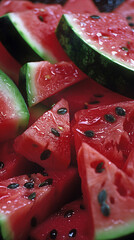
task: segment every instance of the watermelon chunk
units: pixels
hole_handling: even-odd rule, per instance
[[[79,151],[78,156],[78,165],[79,171],[82,181],[82,186],[84,197],[84,199],[87,209],[92,209],[93,218],[95,230],[95,239],[100,240],[117,239],[117,238],[134,232],[134,227],[133,229],[134,221],[134,181],[127,176],[123,171],[118,168],[106,158],[101,154],[91,147],[85,143],[83,143]]]
[[[76,194],[77,190],[75,190],[79,188],[79,180],[78,176],[77,169],[70,168],[64,171],[49,171],[30,175],[24,175],[8,179],[0,183],[0,220],[1,238],[11,240],[22,240],[27,239],[28,234],[30,229],[45,219],[50,214],[58,208],[62,206],[65,202],[70,200],[70,197],[75,196],[72,194]]]
[[[123,168],[126,162],[128,157],[134,146],[133,130],[134,124],[134,101],[127,102],[123,102],[110,105],[105,105],[97,108],[93,108],[88,110],[81,110],[75,114],[75,119],[76,123],[74,123],[73,129],[76,146],[76,150],[77,152],[83,141],[89,144],[114,163],[120,168]]]
[[[89,240],[87,239],[93,240],[93,234],[94,230],[92,225],[92,215],[91,218],[90,225],[90,229],[91,230],[87,229],[87,222],[88,220],[87,213],[84,207],[83,202],[81,199],[79,199],[67,204],[60,209],[61,210],[52,215],[40,225],[33,230],[31,234],[31,240],[37,240],[52,239],[56,239],[60,240],[73,238],[76,240]]]
[[[77,82],[86,78],[86,75],[79,70],[73,63],[69,62],[62,62],[55,64],[51,64],[50,62],[46,61],[41,61],[39,62],[33,62],[27,63],[21,68],[19,82],[20,89],[22,90],[22,94],[26,95],[26,98],[29,106],[32,106],[40,102],[54,94],[71,85],[72,85]]]
[[[21,94],[18,89],[14,83],[5,73],[0,70],[0,142],[16,137],[16,136],[24,131],[28,124],[29,118],[29,113],[25,102]]]
[[[46,112],[30,127],[21,135],[17,137],[14,144],[15,150],[24,156],[31,161],[33,161],[44,167],[47,167],[55,169],[63,169],[68,167],[70,163],[70,129],[69,112],[68,103],[63,99],[55,105],[52,109]]]

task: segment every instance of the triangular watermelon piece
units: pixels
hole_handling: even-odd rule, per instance
[[[46,112],[21,135],[16,138],[14,146],[16,151],[23,155],[28,159],[35,162],[44,167],[48,167],[52,169],[64,169],[68,167],[70,163],[70,129],[69,110],[67,101],[63,99],[55,105],[52,109]]]
[[[29,231],[38,224],[64,204],[72,199],[78,191],[79,187],[79,179],[77,169],[70,168],[64,171],[44,171],[40,173],[28,175],[24,175],[8,179],[0,183],[0,227],[1,239],[20,240],[27,239]]]
[[[92,215],[91,218],[90,225],[90,229],[87,228],[87,223],[88,219],[87,212],[83,204],[83,203],[82,199],[78,199],[65,205],[57,212],[52,215],[46,220],[41,224],[34,229],[33,230],[30,235],[30,240],[39,240],[50,239],[54,239],[54,235],[56,239],[61,240],[66,239],[85,240],[93,240],[94,229],[93,226],[92,219]]]
[[[56,64],[51,64],[50,62],[46,61],[41,61],[39,62],[31,62],[27,63],[21,68],[19,80],[19,89],[20,87],[22,93],[26,98],[29,106],[32,106],[38,103],[55,94],[65,88],[72,85],[77,82],[86,78],[86,75],[82,72],[72,63],[63,61]]]
[[[106,240],[110,239],[114,239],[134,232],[134,181],[129,177],[121,170],[117,168],[117,167],[101,154],[87,144],[83,143],[79,151],[78,156],[78,167],[82,182],[82,188],[87,209],[92,209],[93,218],[94,222],[95,230],[95,239],[100,240],[104,239]]]
[[[96,108],[94,108],[87,110],[81,110],[75,114],[75,122],[73,127],[74,139],[75,137],[76,151],[78,152],[79,147],[80,147],[82,142],[86,142],[97,150],[106,157],[112,162],[116,164],[119,168],[123,168],[132,149],[133,149],[134,145],[133,129],[134,127],[134,101],[125,101],[127,102],[122,102],[114,104],[101,106]]]

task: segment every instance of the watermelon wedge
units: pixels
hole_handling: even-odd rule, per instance
[[[84,199],[87,209],[92,210],[94,224],[95,230],[95,239],[102,240],[117,239],[118,237],[125,236],[129,234],[134,232],[133,226],[134,224],[134,181],[127,176],[124,172],[119,169],[112,163],[106,158],[94,149],[85,143],[83,143],[79,151],[78,156],[78,167],[79,171],[82,181],[82,186],[84,197]],[[126,239],[130,239],[128,235]]]
[[[27,63],[21,68],[19,81],[19,85],[22,93],[26,97],[28,104],[30,107],[34,105],[55,94],[65,88],[77,82],[86,78],[86,75],[82,72],[72,63],[63,61],[56,64],[51,64],[50,62],[46,61],[41,61],[39,62],[33,62]]]
[[[91,218],[90,225],[90,229],[91,230],[87,229],[87,222],[88,220],[87,213],[84,207],[83,203],[84,202],[80,199],[74,201],[63,206],[59,211],[52,215],[45,221],[33,230],[31,234],[31,240],[57,239],[60,240],[66,239],[85,240],[93,240],[93,236],[94,230],[92,220],[92,215]]]
[[[62,60],[68,60],[67,56],[60,45],[55,35],[55,30],[57,25],[60,18],[63,13],[63,8],[59,5],[54,5],[48,6],[44,5],[44,7],[37,7],[33,9],[22,12],[12,13],[8,13],[0,18],[0,37],[1,41],[14,58],[22,64],[24,64],[27,62],[34,61],[47,60],[53,63]]]
[[[49,171],[30,175],[24,175],[17,177],[11,178],[0,183],[0,220],[1,238],[8,240],[22,240],[27,239],[29,231],[38,224],[46,218],[50,214],[58,208],[62,206],[65,202],[70,200],[71,195],[76,194],[79,184],[79,180],[78,176],[77,169],[70,168],[70,169],[63,171]]]
[[[92,78],[103,85],[115,91],[125,95],[133,98],[133,94],[134,63],[134,46],[133,42],[134,34],[127,22],[122,16],[114,13],[105,14],[101,13],[97,15],[92,13],[93,14],[64,14],[61,19],[58,25],[56,32],[57,37],[61,45],[71,59],[77,66]]]
[[[0,142],[16,137],[19,134],[23,132],[26,128],[28,124],[29,118],[29,113],[25,102],[21,94],[18,89],[14,83],[4,72],[0,70]]]
[[[69,165],[71,160],[70,153],[70,127],[69,112],[68,103],[63,99],[55,105],[52,109],[46,112],[34,123],[28,129],[15,139],[14,147],[16,151],[24,156],[29,160],[37,163],[43,167],[47,167],[53,169],[57,169],[59,170],[67,168]]]

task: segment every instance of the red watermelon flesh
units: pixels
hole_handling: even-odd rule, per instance
[[[31,234],[31,240],[36,240],[53,239],[52,236],[54,237],[54,233],[55,235],[55,239],[61,240],[66,239],[70,239],[72,235],[72,239],[79,240],[89,240],[87,239],[93,240],[93,234],[94,230],[93,227],[92,216],[91,215],[90,224],[90,228],[88,231],[87,226],[87,222],[88,220],[87,213],[84,207],[83,202],[81,199],[79,199],[63,206],[59,211],[52,215],[44,222],[33,230]]]
[[[37,172],[42,169],[41,168],[41,167],[36,164],[31,162],[26,159],[21,155],[15,152],[13,146],[13,140],[11,140],[0,144],[0,181],[16,176],[22,175],[23,174]]]
[[[44,103],[45,105],[50,107],[50,106],[59,101],[60,101],[60,99],[64,97],[68,102],[70,110],[70,118],[73,119],[75,113],[80,110],[83,109],[88,108],[88,109],[99,106],[107,104],[110,104],[129,100],[129,98],[127,98],[106,88],[89,78],[86,78],[85,80],[65,89],[45,100]]]
[[[30,175],[24,175],[17,177],[11,178],[0,183],[0,226],[2,239],[21,240],[27,239],[27,236],[30,230],[33,227],[38,224],[46,218],[50,214],[71,199],[77,191],[75,190],[79,188],[79,180],[78,176],[77,169],[70,168],[70,169],[63,171],[49,171]]]
[[[81,71],[71,62],[67,62],[63,61],[56,64],[51,64],[50,62],[46,61],[42,61],[38,62],[31,62],[24,65],[21,70],[20,75],[20,82],[19,80],[20,89],[23,89],[22,92],[27,99],[29,107],[34,105],[55,94],[65,88],[66,88],[71,85],[86,78],[86,75]],[[26,89],[23,88],[26,86]],[[23,92],[24,89],[24,93]]]
[[[31,161],[35,162],[44,167],[48,167],[54,169],[63,169],[68,167],[70,163],[70,125],[69,112],[68,103],[63,99],[55,105],[52,109],[44,113],[35,123],[19,136],[16,138],[14,146],[16,151],[24,156]]]
[[[90,12],[89,13],[93,12],[95,14],[99,13],[98,9],[97,8],[93,2],[92,0],[67,0],[68,1],[64,4],[63,8],[68,11],[71,11],[73,13],[86,13]]]
[[[134,145],[133,131],[134,121],[134,101],[123,102],[111,105],[105,105],[97,108],[93,108],[88,110],[81,110],[75,114],[75,123],[73,129],[76,147],[77,152],[80,146],[83,141],[89,144],[101,153],[111,161],[115,163],[119,168],[123,168],[126,161]]]
[[[78,167],[79,171],[82,181],[82,186],[84,197],[85,203],[87,208],[92,209],[95,231],[95,239],[99,240],[106,239],[104,240],[112,239],[116,239],[119,237],[124,236],[128,234],[133,232],[134,214],[134,181],[127,176],[123,171],[118,168],[106,158],[101,154],[91,147],[85,143],[83,143],[79,151],[78,156]]]

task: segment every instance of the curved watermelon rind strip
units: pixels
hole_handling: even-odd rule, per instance
[[[14,235],[12,231],[11,230],[8,220],[6,216],[2,214],[0,214],[0,240],[2,236],[2,240],[13,240],[14,239]]]
[[[99,83],[108,88],[112,90],[133,98],[134,96],[133,94],[134,90],[132,86],[134,86],[134,67],[130,67],[116,58],[114,58],[109,54],[105,52],[101,52],[93,42],[84,35],[78,26],[74,23],[73,18],[74,14],[63,14],[56,29],[56,35],[61,45],[67,54],[76,65],[84,72]]]
[[[41,45],[35,38],[35,36],[32,36],[25,26],[24,26],[23,22],[17,13],[8,13],[1,17],[0,18],[0,39],[3,44],[14,58],[22,64],[25,64],[26,62],[35,61],[47,60],[53,63],[57,62],[56,58],[55,58],[51,52],[42,46]]]

